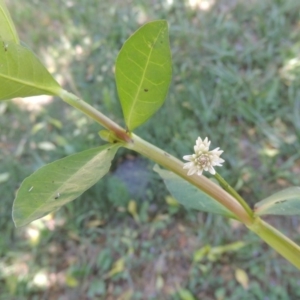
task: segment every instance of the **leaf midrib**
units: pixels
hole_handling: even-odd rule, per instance
[[[103,151],[98,152],[93,158],[83,165],[81,166],[79,170],[74,173],[50,195],[55,195],[59,192],[61,191],[61,187],[65,185],[66,185],[66,183],[70,181],[70,178],[72,178],[76,176],[81,170],[83,168],[87,165],[94,161],[97,156],[104,151],[108,151],[109,147],[112,151],[114,147],[112,146],[111,146],[104,149],[101,150]],[[45,202],[40,205],[27,217],[26,216],[26,220],[30,219],[36,212],[38,212],[43,205],[48,202],[49,199],[51,199],[51,196],[49,196]],[[20,226],[27,224],[27,222],[23,222]],[[120,147],[117,145],[115,145],[116,149],[114,150],[117,150],[117,146]],[[13,210],[14,212],[15,208],[13,205]],[[111,163],[111,160],[110,161]],[[17,197],[16,198],[17,200]]]
[[[4,78],[5,79],[10,80],[16,83],[25,85],[26,86],[41,90],[49,92],[51,94],[58,94],[59,92],[59,85],[56,89],[55,87],[47,88],[47,86],[42,86],[30,83],[30,82],[24,80],[18,79],[15,77],[11,77],[6,75],[2,73],[0,73],[0,78]],[[57,89],[57,92],[56,90]]]
[[[130,127],[131,119],[133,114],[132,112],[137,102],[139,93],[143,82],[145,77],[145,75],[153,50],[158,38],[159,37],[161,32],[164,28],[161,28],[156,37],[152,47],[148,56],[147,62],[142,75],[141,80],[139,85],[135,96],[133,102],[131,106],[130,112],[129,112],[127,120],[128,120],[127,125],[129,128],[130,129],[131,125]]]
[[[269,208],[271,208],[278,203],[278,206],[281,207],[282,207],[281,202],[279,201],[286,200],[286,202],[288,202],[293,201],[291,200],[297,201],[296,196],[290,196],[286,197],[275,199],[267,203],[266,204],[259,207],[258,206],[258,210],[256,210],[256,214],[259,215],[264,215],[266,211],[268,211]],[[262,211],[260,208],[262,208],[263,207]]]
[[[13,37],[15,43],[16,42],[18,45],[19,41],[19,40],[15,34],[15,30],[14,29],[11,25],[11,24],[10,20],[11,21],[8,16],[5,12],[4,8],[2,7],[4,6],[0,6],[0,8],[6,20],[8,25],[9,25],[9,28]]]

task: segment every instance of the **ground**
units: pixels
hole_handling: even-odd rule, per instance
[[[24,178],[41,166],[57,159],[104,143],[98,135],[99,126],[57,98],[41,97],[0,102],[0,188],[1,198],[0,221],[2,236],[0,240],[0,299],[178,299],[182,300],[201,299],[233,300],[238,299],[300,299],[298,271],[247,229],[238,223],[219,216],[185,209],[172,201],[160,178],[152,172],[153,163],[127,150],[119,151],[108,176],[78,199],[52,214],[23,228],[15,229],[11,217],[11,208],[16,191]],[[246,199],[251,206],[269,195],[286,187],[300,185],[299,121],[300,101],[299,94],[300,80],[299,45],[300,31],[299,0],[205,1],[161,1],[100,1],[92,0],[60,1],[17,0],[7,4],[21,38],[40,58],[57,80],[67,89],[77,94],[120,124],[124,125],[114,80],[114,65],[117,54],[125,40],[145,22],[157,19],[166,19],[169,25],[173,64],[172,84],[164,106],[153,118],[136,131],[140,136],[180,158],[191,153],[196,138],[208,136],[212,141],[212,147],[221,147],[226,164],[219,171]],[[299,217],[268,217],[265,219],[300,244],[300,228]],[[136,203],[136,210],[128,209]],[[134,180],[128,180],[131,173]]]

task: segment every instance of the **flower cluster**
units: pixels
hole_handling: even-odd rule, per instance
[[[184,164],[184,169],[189,169],[187,176],[188,175],[192,175],[196,173],[200,176],[203,171],[208,171],[212,174],[216,173],[214,166],[221,166],[224,161],[220,156],[223,152],[223,151],[216,147],[213,151],[209,151],[210,142],[207,137],[203,141],[200,137],[196,140],[196,144],[194,147],[195,154],[183,156],[183,159],[190,162]]]

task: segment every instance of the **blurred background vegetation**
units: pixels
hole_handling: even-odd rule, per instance
[[[152,163],[126,150],[119,151],[110,174],[82,196],[55,213],[22,228],[15,229],[11,217],[12,203],[17,189],[24,178],[41,166],[54,160],[104,143],[98,136],[99,126],[58,99],[47,97],[36,97],[0,103],[0,192],[1,196],[0,219],[0,299],[120,299],[233,300],[238,299],[300,299],[300,277],[298,271],[240,224],[221,217],[184,209],[171,197],[161,181],[152,171]],[[148,0],[51,0],[7,1],[21,39],[36,52],[49,70],[65,88],[80,96],[120,124],[124,125],[114,80],[114,63],[119,50],[126,39],[145,22],[157,19],[165,19],[169,22],[173,64],[173,82],[165,104],[155,116],[137,131],[140,136],[179,157],[191,153],[196,138],[209,136],[213,143],[212,147],[221,147],[224,151],[225,166],[218,171],[252,204],[275,192],[291,185],[300,185],[300,2],[296,0]],[[300,244],[300,217],[266,217],[268,221]]]

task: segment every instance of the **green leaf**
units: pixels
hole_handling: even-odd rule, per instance
[[[154,169],[163,179],[168,189],[175,198],[183,205],[187,207],[206,212],[208,212],[225,216],[232,218],[235,218],[233,214],[226,208],[224,207],[218,202],[211,197],[194,186],[177,175],[169,171],[164,170],[155,165]]]
[[[300,187],[290,187],[274,194],[259,202],[255,204],[255,215],[261,216],[262,215],[266,215],[270,214],[275,215],[300,215]]]
[[[196,300],[193,295],[189,290],[185,289],[180,289],[179,291],[178,289],[178,293],[179,295],[181,300]]]
[[[19,42],[19,38],[17,33],[15,27],[8,10],[5,4],[4,0],[0,0],[0,40],[2,40],[6,42],[12,41],[18,44]]]
[[[62,206],[78,197],[93,185],[108,172],[116,152],[121,144],[107,145],[78,153],[56,161],[41,168],[24,180],[17,193],[13,206],[13,218],[14,222],[17,227],[25,225],[37,219],[42,217],[51,212],[58,209]]]
[[[148,23],[135,32],[124,44],[117,58],[116,65],[116,80],[118,92],[121,103],[126,124],[130,131],[142,124],[154,114],[162,105],[166,97],[170,85],[172,69],[171,55],[169,43],[167,22],[163,20]]]
[[[16,97],[26,97],[44,94],[55,95],[59,94],[61,88],[35,55],[35,54],[25,47],[14,42],[0,42],[0,100],[10,99]]]

